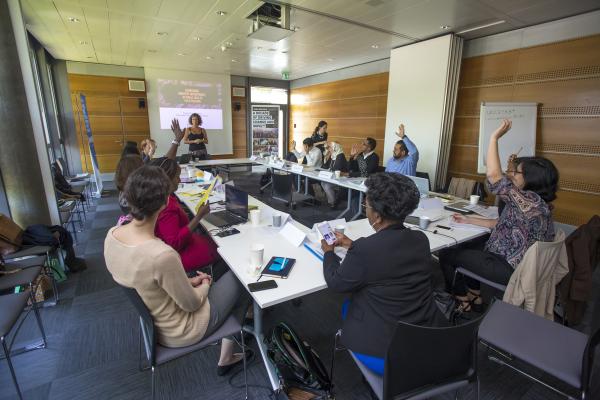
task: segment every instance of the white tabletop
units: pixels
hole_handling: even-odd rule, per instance
[[[251,244],[264,244],[263,266],[274,256],[283,256],[297,260],[287,279],[264,277],[260,280],[276,279],[278,288],[250,293],[253,298],[262,309],[327,288],[322,271],[322,261],[302,246],[295,247],[279,234],[279,228],[271,227],[272,215],[280,212],[249,195],[249,205],[256,205],[261,211],[261,220],[259,226],[253,226],[250,222],[234,226],[240,233],[222,238],[214,235],[216,227],[202,219],[201,224],[209,232],[219,247],[218,252],[237,277],[247,287],[248,283],[256,282],[257,277],[248,273]],[[432,252],[475,238],[485,233],[457,228],[448,231],[434,227],[440,224],[449,226],[448,218],[452,213],[444,210],[445,219],[433,222],[426,233]],[[375,232],[366,219],[346,223],[345,233],[352,240],[371,235]],[[180,194],[196,184],[187,184],[179,190],[178,197],[193,213],[200,197],[191,197]],[[211,208],[223,208],[213,204],[224,198],[223,193],[214,193],[211,197]],[[290,222],[308,235],[312,230],[293,220]],[[448,237],[432,233],[435,229]]]
[[[215,159],[195,161],[191,161],[187,164],[181,164],[182,166],[185,165],[204,167],[213,166],[236,165],[241,164],[251,164],[255,162],[249,158],[233,158],[231,159]]]

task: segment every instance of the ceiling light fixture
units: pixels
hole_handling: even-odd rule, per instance
[[[222,11],[217,11],[216,14],[220,16],[225,16],[227,13],[228,12]]]
[[[371,48],[376,49],[380,48],[379,47],[379,45],[375,44],[371,45]]]
[[[505,23],[507,21],[503,20],[498,20],[500,21],[497,21],[481,25],[465,29],[455,33],[458,35],[470,32],[477,30],[486,28]]]
[[[212,60],[214,58],[211,56],[206,56],[205,58],[208,60]]]
[[[452,27],[448,25],[443,25],[439,27],[441,28],[440,29],[444,30],[448,30]]]
[[[79,23],[80,21],[81,20],[75,17],[68,17],[68,20],[73,23]]]
[[[196,37],[192,38],[196,41],[198,41],[202,40],[202,38],[198,36],[194,36]]]
[[[157,53],[157,50],[153,49],[148,49],[147,52],[150,53]]]
[[[162,36],[167,36],[168,34],[168,32],[160,31],[159,31],[155,33],[157,34],[155,35]]]
[[[89,59],[93,59],[95,57],[92,56],[88,56],[85,58]]]
[[[231,62],[236,63],[239,61],[236,59],[231,59]]]
[[[81,40],[80,42],[79,40],[79,44],[81,45],[85,45],[90,44],[86,41]]]
[[[264,48],[260,46],[257,46],[256,48],[257,50],[261,50]]]
[[[332,58],[327,58],[327,61],[330,62],[334,61],[334,59]]]
[[[185,56],[188,54],[184,53],[181,52],[176,54],[179,56]]]
[[[233,43],[229,41],[225,42],[225,45],[228,47],[232,47],[233,45]]]

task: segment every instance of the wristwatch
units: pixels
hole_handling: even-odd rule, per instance
[[[173,144],[179,146],[180,144],[181,143],[175,140],[172,140],[171,144]]]

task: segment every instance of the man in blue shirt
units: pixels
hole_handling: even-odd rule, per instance
[[[393,156],[388,162],[385,171],[390,172],[398,173],[409,176],[416,176],[416,170],[419,157],[419,153],[417,148],[413,142],[406,135],[404,125],[401,124],[395,134],[402,140],[397,141],[394,147]]]

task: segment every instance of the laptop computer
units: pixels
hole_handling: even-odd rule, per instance
[[[420,195],[420,197],[424,197],[428,196],[429,192],[429,180],[425,178],[410,176],[406,176],[411,179],[416,185],[419,191]]]
[[[247,222],[248,218],[248,193],[233,186],[229,185],[225,185],[225,209],[226,210],[208,214],[204,219],[205,221],[210,223],[215,226],[220,227],[235,225]]]

